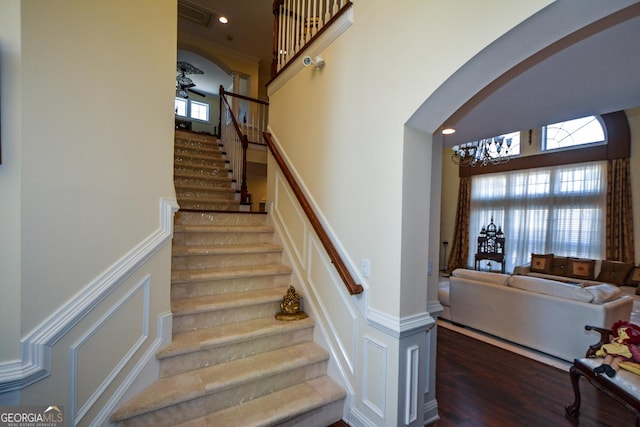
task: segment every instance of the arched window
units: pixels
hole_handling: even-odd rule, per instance
[[[580,118],[551,124],[542,127],[542,150],[545,151],[573,147],[581,145],[594,144],[604,144],[606,139],[602,123],[596,116],[589,116]]]

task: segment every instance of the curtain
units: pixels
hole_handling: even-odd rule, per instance
[[[481,230],[492,218],[496,226],[501,226],[505,236],[505,251],[506,271],[511,272],[515,266],[530,262],[531,253],[552,253],[562,256],[602,259],[605,252],[605,230],[607,175],[607,162],[603,161],[514,171],[503,173],[477,175],[472,178],[468,225],[469,235],[467,240],[471,246]],[[474,253],[467,254],[467,263],[473,264]]]
[[[461,177],[460,182],[457,207],[454,234],[451,250],[447,264],[447,270],[452,271],[458,268],[463,268],[467,266],[467,261],[469,250],[469,212],[471,188],[471,177]]]
[[[615,159],[608,162],[607,183],[606,233],[606,259],[615,260],[625,262],[634,262],[633,220],[632,211],[632,195],[631,190],[630,167],[629,159]]]

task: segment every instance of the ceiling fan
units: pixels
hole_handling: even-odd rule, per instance
[[[184,98],[188,98],[188,92],[191,92],[200,96],[204,97],[207,95],[204,93],[194,89],[196,85],[188,75],[191,74],[204,74],[203,71],[188,63],[183,61],[177,61],[177,68],[176,87],[178,96]]]

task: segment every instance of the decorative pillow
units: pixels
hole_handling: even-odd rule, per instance
[[[571,259],[569,265],[570,266],[569,275],[572,277],[587,280],[594,280],[595,260],[581,259]]]
[[[602,304],[606,302],[614,300],[620,297],[622,293],[621,289],[619,287],[609,284],[601,284],[585,287],[586,290],[593,295],[593,299],[591,302],[594,304]]]
[[[533,272],[551,274],[551,270],[553,257],[553,254],[537,254],[531,253],[531,264],[530,271]]]
[[[626,263],[615,261],[603,260],[600,272],[597,277],[597,281],[614,284],[619,286],[624,285],[629,274],[633,268],[633,263]]]
[[[554,296],[562,298],[580,301],[588,303],[592,302],[594,298],[594,294],[579,286],[575,286],[570,284],[541,278],[526,276],[513,276],[509,279],[508,286],[532,292]]]
[[[568,276],[569,268],[569,258],[563,257],[559,257],[553,256],[551,263],[551,274],[558,276]]]

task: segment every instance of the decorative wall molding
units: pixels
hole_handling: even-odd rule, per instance
[[[116,409],[119,403],[124,400],[136,382],[140,382],[143,375],[150,364],[159,364],[155,357],[157,353],[163,345],[171,340],[172,334],[172,312],[167,312],[159,315],[157,321],[157,334],[154,341],[121,383],[90,425],[95,426],[106,426],[111,415]],[[150,384],[159,377],[159,370],[156,365],[156,368],[152,368],[152,374],[144,375],[143,379],[144,383],[139,385],[140,390]]]
[[[148,338],[149,334],[150,299],[151,277],[148,273],[145,278],[131,289],[104,314],[75,342],[71,346],[69,350],[69,397],[67,414],[71,415],[73,424],[77,425],[115,378],[119,374]],[[128,304],[132,301],[134,296],[142,291],[142,306],[138,308],[138,312],[142,314],[140,326],[131,325],[131,328],[140,327],[140,335],[131,346],[116,365],[102,382],[86,400],[82,405],[78,400],[78,380],[81,376],[79,371],[80,355],[81,348],[92,340],[104,326]]]
[[[362,386],[362,402],[381,419],[386,419],[386,413],[388,366],[388,347],[383,343],[376,340],[371,337],[365,336],[363,346],[363,356],[362,367],[363,371]],[[371,384],[371,379],[379,379],[382,383]],[[380,395],[375,397],[373,394],[376,390]]]
[[[418,410],[418,395],[419,373],[419,363],[420,353],[418,345],[414,345],[407,349],[406,358],[405,405],[405,424],[408,425],[417,420]]]
[[[372,308],[368,308],[367,313],[367,323],[371,326],[395,338],[400,339],[418,333],[429,331],[435,324],[435,320],[426,312],[413,315],[402,318],[395,317],[379,311]]]
[[[21,361],[14,361],[0,365],[0,393],[22,389],[48,376],[51,371],[51,355],[52,347],[113,291],[172,239],[173,231],[173,215],[179,209],[176,200],[163,198],[160,202],[160,227],[115,263],[57,310],[21,340],[22,356]]]

